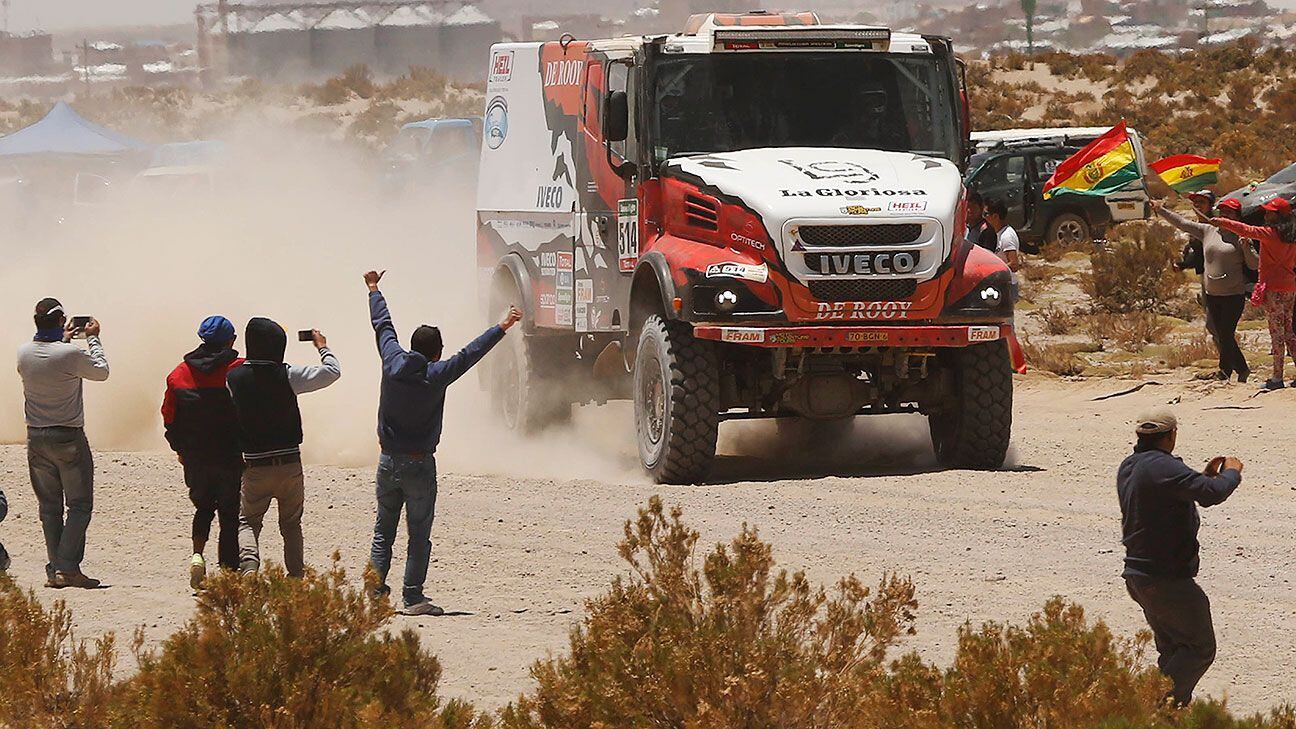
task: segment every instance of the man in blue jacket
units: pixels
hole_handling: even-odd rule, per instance
[[[1129,595],[1140,605],[1153,632],[1161,672],[1173,681],[1172,700],[1183,707],[1192,700],[1193,689],[1215,659],[1216,645],[1209,600],[1195,580],[1199,567],[1198,531],[1200,524],[1197,506],[1209,507],[1222,503],[1236,490],[1242,479],[1243,462],[1233,457],[1214,458],[1201,474],[1173,455],[1177,438],[1177,419],[1164,408],[1145,413],[1137,421],[1135,451],[1120,464],[1116,486],[1121,507],[1123,543],[1126,550],[1124,577]]]
[[[370,312],[382,364],[378,428],[381,453],[376,479],[377,514],[370,561],[381,580],[379,594],[390,593],[386,581],[402,507],[406,510],[408,541],[403,590],[403,612],[408,615],[442,615],[443,609],[429,601],[423,593],[430,556],[430,531],[433,523],[437,491],[435,452],[441,436],[447,387],[474,366],[503,338],[506,331],[522,318],[520,312],[511,306],[503,319],[450,358],[442,360],[442,338],[439,329],[423,324],[411,336],[411,352],[401,347],[384,298],[377,286],[385,272],[370,271],[363,276],[369,292]]]

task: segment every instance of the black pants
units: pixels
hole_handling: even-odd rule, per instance
[[[192,535],[195,540],[205,540],[209,538],[213,519],[219,517],[218,557],[220,566],[227,569],[237,569],[239,562],[238,534],[239,528],[240,488],[243,465],[239,461],[216,463],[187,460],[184,466],[184,476],[195,511],[192,526]]]
[[[1126,577],[1128,593],[1141,607],[1152,631],[1159,656],[1158,665],[1161,672],[1173,681],[1171,696],[1178,705],[1190,703],[1196,685],[1214,661],[1216,649],[1209,599],[1192,578],[1154,578]]]
[[[1226,374],[1249,373],[1249,367],[1238,343],[1236,331],[1246,303],[1246,297],[1241,294],[1231,296],[1204,295],[1207,329],[1214,341],[1219,355],[1219,369]]]

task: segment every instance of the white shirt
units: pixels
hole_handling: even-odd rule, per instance
[[[103,381],[109,378],[109,366],[98,336],[90,336],[86,339],[87,349],[82,349],[77,343],[31,341],[22,345],[18,352],[18,370],[24,386],[26,424],[31,427],[84,427],[82,380]]]
[[[997,238],[998,242],[996,252],[1001,258],[1007,261],[1007,253],[1019,251],[1020,245],[1019,238],[1016,232],[1011,226],[1005,225],[1002,229],[998,231]]]

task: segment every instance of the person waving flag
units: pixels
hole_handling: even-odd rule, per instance
[[[1043,196],[1048,199],[1057,194],[1065,193],[1102,196],[1125,188],[1129,183],[1141,180],[1141,174],[1133,141],[1123,119],[1119,124],[1058,165],[1052,176],[1044,185]]]
[[[1168,156],[1153,163],[1149,166],[1173,191],[1184,194],[1200,191],[1217,183],[1221,160],[1186,154]]]

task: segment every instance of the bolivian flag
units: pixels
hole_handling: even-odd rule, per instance
[[[1189,193],[1199,191],[1217,183],[1221,160],[1192,155],[1183,154],[1170,156],[1152,163],[1150,167],[1170,188],[1179,193]]]
[[[1101,196],[1114,192],[1141,178],[1134,146],[1123,119],[1119,124],[1058,165],[1055,171],[1043,187],[1043,194],[1046,199],[1056,194],[1068,193]]]

